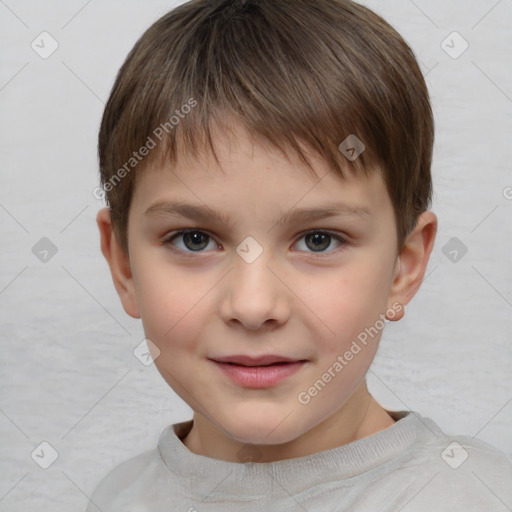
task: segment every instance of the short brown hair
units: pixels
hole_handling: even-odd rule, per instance
[[[321,156],[338,176],[343,177],[346,170],[380,168],[393,205],[396,220],[399,252],[407,235],[415,226],[418,215],[429,208],[432,194],[431,165],[434,137],[434,123],[427,87],[413,52],[403,39],[387,22],[367,8],[349,0],[193,0],[179,6],[156,21],[137,42],[119,71],[104,112],[99,135],[100,176],[116,235],[126,253],[128,249],[127,233],[128,215],[137,175],[159,157],[175,163],[180,151],[197,156],[200,149],[208,147],[216,157],[212,141],[212,128],[215,122],[220,126],[227,114],[236,116],[253,135],[286,152],[291,149],[312,169],[304,147]],[[337,147],[352,133],[363,142],[366,149],[356,160],[347,159]],[[157,141],[159,150],[151,149]]]

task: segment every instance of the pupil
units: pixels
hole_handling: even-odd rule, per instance
[[[319,250],[323,250],[329,246],[329,241],[330,235],[326,234],[317,233],[315,234],[307,235],[306,238],[306,242],[309,248],[315,251]],[[313,240],[314,244],[320,243],[317,245],[313,245],[311,248],[308,243],[308,240]]]
[[[188,232],[183,235],[184,242],[188,249],[195,251],[203,249],[207,246],[207,239],[208,237],[203,234],[199,232]],[[201,238],[205,239],[201,245]],[[192,246],[189,246],[189,242],[190,244]],[[200,244],[196,245],[193,244]]]

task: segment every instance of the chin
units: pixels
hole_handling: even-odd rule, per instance
[[[234,414],[230,414],[228,418],[220,420],[224,434],[236,441],[247,444],[262,445],[276,445],[288,443],[300,436],[303,432],[297,421],[292,419],[293,413],[287,419],[285,414],[283,417],[282,411],[277,411],[273,414],[254,411],[252,414],[248,413],[238,415]]]

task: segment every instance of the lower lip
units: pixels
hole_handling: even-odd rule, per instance
[[[213,361],[231,380],[240,386],[254,388],[267,388],[275,385],[284,379],[292,375],[301,369],[305,362],[301,361],[265,366],[255,366],[251,367],[221,362]]]

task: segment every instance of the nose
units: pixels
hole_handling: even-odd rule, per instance
[[[276,265],[266,256],[266,251],[264,251],[256,260],[249,263],[237,255],[234,262],[234,267],[224,281],[223,296],[220,308],[220,316],[228,324],[242,326],[246,329],[253,331],[263,329],[275,328],[287,321],[290,311],[291,292],[285,284],[286,280],[279,275],[279,271],[275,269]]]

